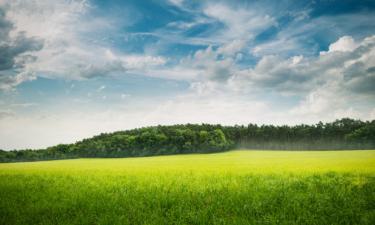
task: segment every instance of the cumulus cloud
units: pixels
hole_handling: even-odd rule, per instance
[[[310,87],[310,91],[299,104],[292,111],[292,113],[302,115],[312,115],[324,117],[331,115],[331,118],[346,116],[359,118],[364,117],[363,112],[369,112],[374,103],[375,91],[374,92],[375,82],[375,36],[370,36],[359,42],[355,42],[352,38],[346,36],[331,44],[328,51],[310,64],[314,69],[306,70],[310,74],[315,76],[310,79],[317,80],[316,85]]]
[[[334,43],[332,43],[329,47],[329,52],[338,51],[350,51],[354,50],[357,46],[353,38],[349,36],[344,36],[342,37]]]
[[[353,38],[345,36],[330,45],[329,51],[316,57],[305,58],[302,56],[296,56],[285,59],[276,55],[266,55],[261,58],[254,68],[237,71],[233,77],[233,82],[237,80],[242,83],[247,81],[247,84],[280,91],[295,91],[297,95],[302,91],[308,92],[324,85],[334,83],[339,87],[343,89],[347,89],[357,93],[372,92],[370,86],[374,86],[375,46],[375,36],[368,37],[358,43],[354,42]]]
[[[253,69],[249,69],[244,71],[239,71],[237,77],[233,79],[239,78],[242,82],[247,79],[249,83],[256,87],[262,88],[270,88],[276,90],[283,91],[300,90],[304,89],[310,79],[309,74],[299,72],[305,69],[307,63],[295,58],[284,59],[278,56],[272,55],[262,57],[260,61],[256,65]]]
[[[344,36],[329,45],[328,49],[325,53],[312,57],[306,57],[299,55],[286,58],[278,55],[265,55],[251,68],[242,68],[238,66],[232,54],[226,54],[231,51],[222,49],[234,49],[233,54],[242,48],[231,47],[233,42],[215,49],[211,47],[198,51],[193,55],[183,61],[180,66],[185,64],[195,69],[196,76],[191,86],[198,96],[203,93],[237,93],[237,97],[243,94],[258,95],[269,93],[284,96],[294,96],[300,99],[299,103],[290,109],[290,113],[296,116],[305,116],[309,115],[317,120],[321,117],[334,119],[338,116],[353,116],[362,117],[368,113],[374,103],[375,91],[375,36],[370,36],[361,40],[355,41],[351,36]]]
[[[82,0],[67,1],[63,0],[52,1],[44,0],[16,1],[6,1],[0,5],[0,34],[2,42],[0,46],[0,87],[4,89],[12,88],[27,80],[32,80],[39,76],[72,80],[87,79],[111,75],[115,75],[127,73],[142,73],[149,68],[165,64],[167,60],[161,56],[129,54],[120,52],[113,53],[107,43],[99,43],[88,36],[97,32],[106,32],[117,29],[116,22],[106,18],[88,19],[88,12],[93,8],[88,1]]]
[[[320,101],[318,97],[311,97],[314,92],[324,88],[330,90],[334,96],[338,96],[342,99],[349,95],[364,96],[374,96],[375,46],[375,36],[370,36],[361,40],[355,41],[351,36],[343,36],[336,41],[330,44],[327,51],[323,54],[315,56],[308,56],[298,55],[286,58],[279,55],[268,55],[262,56],[258,62],[253,66],[249,65],[247,67],[239,66],[236,60],[238,55],[243,51],[246,45],[246,40],[234,40],[218,47],[208,46],[181,60],[179,64],[169,70],[170,78],[175,78],[179,76],[193,81],[192,86],[197,92],[208,91],[214,91],[216,89],[235,92],[256,93],[267,91],[283,95],[293,96],[299,96],[306,99],[301,104],[306,105],[310,102],[315,102]],[[184,72],[189,74],[183,77]]]
[[[0,8],[0,90],[9,90],[20,83],[27,80],[31,80],[35,77],[33,73],[25,69],[25,65],[29,62],[35,61],[36,59],[32,52],[38,51],[42,48],[43,44],[43,40],[33,37],[27,37],[24,32],[19,32],[11,33],[14,29],[13,23],[6,18],[6,13],[4,9]]]
[[[357,45],[354,40],[351,36],[344,36],[340,38],[335,42],[329,45],[329,49],[328,52],[327,52],[324,51],[319,54],[325,54],[329,52],[349,52],[354,50],[357,46]]]
[[[110,29],[112,21],[89,23],[85,23],[85,17],[91,8],[90,3],[83,0],[65,1],[61,0],[55,1],[41,1],[24,2],[19,1],[6,1],[7,16],[16,26],[16,32],[22,32],[26,35],[36,37],[44,41],[44,45],[30,57],[19,59],[27,68],[28,74],[32,74],[30,80],[38,76],[53,78],[74,79],[87,79],[104,76],[128,73],[176,79],[203,77],[220,81],[225,81],[232,75],[236,65],[236,61],[241,59],[248,40],[254,38],[258,33],[275,24],[274,19],[268,15],[259,13],[253,10],[238,9],[221,3],[210,4],[204,4],[200,16],[196,16],[192,26],[187,29],[199,24],[219,22],[225,26],[206,37],[195,38],[215,42],[215,47],[210,46],[197,52],[192,56],[181,60],[181,64],[174,67],[163,67],[169,59],[158,55],[136,54],[126,54],[119,52],[114,52],[107,46],[90,42],[80,30],[88,33],[103,29]],[[184,1],[171,1],[171,3],[179,7],[184,7]],[[19,82],[14,82],[14,86],[27,79],[18,79]],[[13,79],[6,79],[8,83]],[[177,37],[182,41],[184,38]],[[10,86],[5,84],[1,86]]]
[[[153,71],[148,71],[144,74],[155,75],[159,77],[166,78],[170,79],[185,80],[193,82],[202,81],[211,82],[209,81],[222,82],[226,82],[228,78],[232,76],[235,70],[236,64],[237,52],[239,48],[235,49],[235,46],[230,46],[224,45],[218,48],[215,48],[211,45],[206,48],[197,51],[193,54],[181,59],[177,64],[172,66],[168,68],[157,69]]]
[[[27,61],[33,60],[33,57],[30,55],[25,55],[26,53],[40,50],[42,47],[42,41],[34,38],[30,38],[26,37],[24,33],[19,33],[16,37],[11,39],[9,37],[2,37],[2,42],[0,48],[0,70],[5,70],[22,67]]]
[[[173,79],[184,79],[195,82],[195,83],[203,80],[207,82],[213,81],[218,82],[225,82],[238,70],[236,61],[241,58],[242,54],[246,45],[247,41],[243,39],[235,39],[224,44],[222,44],[217,47],[210,45],[206,48],[198,50],[193,54],[181,59],[178,64],[172,67],[168,68],[168,71],[164,70],[157,70],[162,77]]]
[[[16,86],[26,81],[31,81],[36,79],[35,73],[33,72],[27,71],[23,71],[17,74],[11,73],[6,73],[6,72],[3,74],[0,73],[0,90],[11,90]]]
[[[246,47],[247,41],[243,39],[236,39],[232,41],[225,44],[220,47],[219,48],[217,51],[218,54],[222,54],[226,56],[233,56],[236,54],[240,53]]]
[[[183,63],[184,63],[198,70],[199,72],[199,79],[206,79],[220,81],[225,81],[231,76],[232,72],[232,68],[234,65],[232,58],[228,58],[218,59],[218,50],[213,50],[211,46],[206,49],[197,51],[191,58],[186,59]]]
[[[141,70],[146,69],[152,67],[162,66],[162,65],[166,64],[167,60],[165,57],[158,56],[142,55],[128,55],[124,56],[120,56],[119,59],[125,66],[127,68],[131,70]]]

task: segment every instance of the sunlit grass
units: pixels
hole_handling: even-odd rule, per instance
[[[375,173],[375,151],[369,150],[343,151],[266,151],[242,150],[222,153],[210,154],[199,154],[145,157],[135,158],[85,159],[63,160],[0,164],[1,173],[11,170],[15,172],[21,171],[26,173],[43,172],[65,172],[69,173],[74,172],[104,171],[106,173],[127,172],[125,173],[172,172],[210,172],[218,174],[225,172],[238,174],[257,173],[284,173],[325,172],[329,171],[344,172],[352,172]]]
[[[375,218],[375,151],[248,151],[244,150],[213,154],[177,155],[137,158],[99,159],[82,159],[0,164],[0,224],[255,224],[374,224]]]

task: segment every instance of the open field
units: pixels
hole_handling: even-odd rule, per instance
[[[0,163],[0,224],[227,224],[375,224],[375,151],[362,151],[236,151],[214,154],[201,154],[115,159],[83,159],[19,163]]]

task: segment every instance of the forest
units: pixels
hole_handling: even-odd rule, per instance
[[[320,122],[313,125],[304,124],[291,126],[259,125],[255,124],[228,126],[204,124],[194,124],[147,127],[110,133],[105,133],[70,144],[61,144],[43,149],[32,149],[5,151],[0,149],[0,162],[34,161],[43,160],[79,158],[112,157],[134,157],[160,155],[219,152],[234,149],[257,149],[280,150],[333,150],[356,149],[375,149],[375,120],[369,121],[363,121],[348,118],[344,118],[333,122],[325,123]]]

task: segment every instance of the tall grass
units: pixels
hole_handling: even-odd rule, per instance
[[[0,224],[375,224],[375,151],[278,152],[274,151],[236,151],[224,153],[152,157],[142,158],[112,159],[86,159],[51,161],[28,163],[16,163],[0,164]]]

